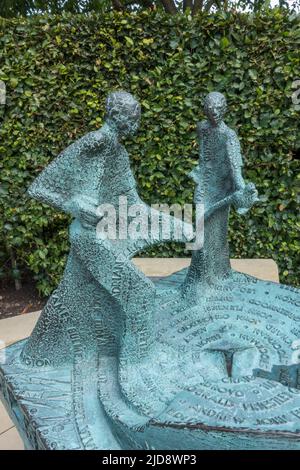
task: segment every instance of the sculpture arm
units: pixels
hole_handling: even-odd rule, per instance
[[[64,198],[61,192],[52,191],[48,188],[46,186],[42,186],[38,180],[36,179],[31,185],[27,191],[27,194],[31,197],[40,201],[57,209],[62,212],[71,213],[71,205],[69,200],[68,202],[69,194]]]
[[[226,143],[227,150],[227,154],[230,161],[233,179],[234,180],[235,190],[243,189],[245,187],[245,183],[244,179],[242,175],[242,168],[243,164],[241,152],[240,145],[237,135],[234,131],[230,130],[227,140],[227,145]]]
[[[253,183],[246,184],[242,175],[242,168],[243,164],[239,141],[237,136],[235,132],[229,129],[229,135],[227,141],[227,154],[230,160],[234,184],[234,193],[232,202],[236,209],[239,214],[244,214],[251,208],[253,204],[259,200],[257,191]]]
[[[205,125],[206,121],[202,121],[197,124],[197,134],[199,141],[199,162],[197,166],[195,166],[188,176],[197,184],[203,183],[202,182],[201,171],[201,168],[200,163],[204,156],[203,141],[203,129]]]
[[[28,190],[28,194],[32,197],[57,209],[81,220],[92,223],[97,223],[100,217],[96,215],[97,204],[89,197],[79,193],[70,197],[70,193],[64,196],[61,192],[57,192],[46,189],[46,187],[35,187],[35,181]]]

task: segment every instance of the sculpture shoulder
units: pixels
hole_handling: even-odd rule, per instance
[[[39,176],[46,175],[56,175],[59,171],[62,177],[65,172],[69,175],[76,170],[78,165],[81,165],[86,158],[92,157],[96,153],[101,159],[101,150],[103,150],[110,145],[109,138],[100,128],[100,130],[89,132],[68,146],[45,168]]]
[[[58,157],[59,158],[70,154],[73,158],[76,157],[89,156],[89,152],[97,151],[98,156],[100,151],[111,145],[112,137],[106,132],[101,129],[100,130],[92,131],[86,134],[74,142],[63,151]]]
[[[239,140],[237,133],[232,129],[226,125],[224,125],[224,131],[226,135],[228,140],[236,141],[240,141]]]
[[[235,165],[242,166],[243,164],[241,152],[240,143],[237,133],[232,129],[227,126],[225,126],[226,138],[227,143],[227,147],[229,150],[230,155],[229,156]]]
[[[76,187],[80,186],[80,180],[82,171],[86,164],[91,165],[91,158],[94,154],[99,160],[103,154],[103,150],[110,145],[109,137],[101,129],[98,131],[89,132],[66,148],[48,165],[42,171],[33,182],[28,189],[29,196],[41,200],[45,200],[44,195],[50,191],[54,191],[58,193],[67,195],[72,193]]]
[[[207,120],[204,120],[197,123],[197,134],[200,139],[209,127],[209,124]]]

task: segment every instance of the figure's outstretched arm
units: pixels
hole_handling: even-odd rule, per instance
[[[67,201],[65,201],[61,194],[51,190],[51,189],[41,185],[40,182],[35,180],[31,185],[27,191],[27,193],[30,197],[38,200],[59,210],[60,211],[68,213],[67,206]]]
[[[90,158],[94,152],[100,153],[104,148],[104,141],[103,136],[98,130],[87,134],[80,139],[69,146],[53,161],[41,172],[28,189],[28,195],[57,209],[77,217],[81,209],[80,204],[81,200],[85,203],[85,207],[88,212],[89,201],[81,195],[81,187],[80,183],[82,170],[81,163],[83,158]]]

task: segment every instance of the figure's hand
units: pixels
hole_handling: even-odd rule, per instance
[[[101,215],[97,209],[97,204],[95,200],[87,196],[81,195],[73,201],[73,215],[81,221],[83,225],[96,226],[100,219],[102,218]]]
[[[246,184],[243,188],[236,191],[233,197],[233,204],[235,208],[236,208],[238,213],[243,214],[247,212],[253,205],[253,204],[259,200],[258,197],[258,193],[253,183]]]
[[[188,175],[195,183],[199,183],[199,179],[200,177],[199,173],[200,169],[198,164]]]

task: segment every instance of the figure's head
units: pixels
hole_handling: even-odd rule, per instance
[[[213,126],[216,126],[221,123],[226,112],[227,106],[226,100],[223,94],[216,92],[211,92],[205,97],[204,102],[204,111],[208,119]]]
[[[106,101],[106,122],[112,125],[119,135],[124,136],[135,133],[139,127],[139,123],[141,114],[141,110],[140,105],[136,99],[129,93],[122,91],[117,91],[109,94]]]

